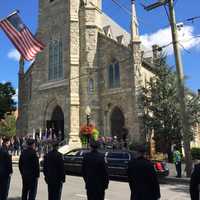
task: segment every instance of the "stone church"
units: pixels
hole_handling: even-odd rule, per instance
[[[142,51],[146,50],[141,44],[139,36],[138,25],[134,1],[132,1],[132,33],[130,34],[121,27],[102,11],[102,0],[39,0],[39,9],[37,38],[41,40],[46,46],[43,52],[39,53],[34,61],[26,72],[24,72],[23,63],[20,64],[19,77],[19,114],[17,124],[17,133],[24,135],[30,133],[36,130],[43,130],[53,128],[61,138],[67,140],[70,145],[80,145],[79,134],[80,126],[86,123],[87,117],[85,111],[89,106],[91,110],[90,116],[90,120],[100,131],[102,135],[111,136],[123,137],[123,130],[125,127],[131,140],[137,141],[141,139],[139,118],[140,112],[137,105],[137,101],[138,87],[154,75],[153,58],[157,55],[155,46],[152,58],[144,58]]]

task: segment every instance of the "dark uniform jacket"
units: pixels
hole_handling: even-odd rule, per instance
[[[191,176],[190,185],[190,192],[191,200],[199,200],[199,193],[200,185],[199,187],[200,181],[200,164],[196,164],[198,165],[195,165],[194,170]]]
[[[156,200],[160,198],[160,189],[159,184],[157,179],[157,175],[153,166],[151,162],[142,157],[141,157],[136,160],[133,160],[129,162],[128,169],[128,174],[129,184],[131,191],[131,200]]]
[[[60,154],[57,150],[53,150],[47,154],[46,155],[44,158],[44,163],[43,170],[45,178],[45,181],[49,184],[53,184],[65,182],[65,178],[64,163],[63,158],[61,152]]]
[[[13,173],[12,164],[12,158],[9,154],[6,148],[2,147],[0,149],[0,179],[6,179],[10,176],[9,175]]]
[[[86,185],[86,189],[91,191],[92,190],[94,191],[99,190],[100,192],[103,191],[108,188],[109,179],[103,155],[95,150],[84,155],[83,163],[82,168],[82,174]]]
[[[19,160],[19,169],[23,179],[29,180],[31,181],[37,179],[35,178],[39,178],[40,175],[39,160],[35,150],[31,148],[26,148],[22,153]]]

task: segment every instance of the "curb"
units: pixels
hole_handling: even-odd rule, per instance
[[[168,184],[170,183],[175,184],[173,183],[181,184],[185,184],[189,185],[190,181],[190,178],[183,177],[183,178],[170,177],[166,177],[164,178],[159,180],[159,181],[162,185],[163,182],[163,184],[167,183]]]

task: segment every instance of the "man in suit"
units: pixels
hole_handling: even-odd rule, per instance
[[[22,178],[23,187],[22,190],[22,200],[35,200],[37,191],[38,179],[40,175],[39,160],[35,150],[35,140],[31,139],[28,139],[27,142],[27,147],[22,153],[19,160],[19,168]]]
[[[137,150],[138,152],[138,157],[135,159],[133,159],[129,162],[128,167],[128,179],[131,192],[131,200],[158,200],[160,197],[160,189],[158,181],[156,172],[151,162],[146,159],[144,155],[145,155],[145,150],[144,146],[138,146]]]
[[[51,200],[61,200],[62,186],[65,181],[64,163],[62,154],[58,152],[58,143],[55,142],[53,145],[53,150],[46,154],[44,158],[43,172],[45,177],[45,180],[48,186],[48,199]]]
[[[104,200],[105,193],[105,189],[108,189],[109,179],[103,155],[102,154],[98,152],[98,144],[96,141],[92,140],[90,142],[91,150],[90,152],[85,154],[83,159],[82,172],[83,177],[85,182],[87,193],[88,200]]]
[[[200,164],[199,164],[195,165],[195,166],[191,176],[190,185],[190,192],[191,200],[199,200],[200,184]]]
[[[10,140],[6,138],[3,139],[2,147],[0,149],[0,200],[7,200],[10,184],[11,175],[13,171],[12,166],[12,158],[9,154],[8,151],[10,144]]]

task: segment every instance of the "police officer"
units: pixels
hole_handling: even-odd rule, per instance
[[[45,178],[45,180],[48,186],[48,199],[51,200],[60,200],[61,198],[62,186],[65,181],[64,163],[63,159],[62,154],[58,152],[58,144],[56,141],[53,145],[53,150],[49,152],[49,153],[45,155],[44,160],[43,170]]]
[[[90,142],[91,150],[90,152],[85,154],[83,159],[82,172],[83,177],[85,182],[87,193],[88,200],[104,200],[105,193],[105,189],[107,189],[108,188],[109,180],[104,159],[104,156],[100,153],[98,151],[98,144],[96,141],[92,140]]]
[[[191,200],[199,200],[200,184],[200,164],[199,164],[195,165],[195,166],[191,176],[190,185],[190,192]]]
[[[2,147],[0,149],[0,200],[7,200],[10,184],[10,180],[12,172],[13,172],[12,165],[12,158],[9,154],[8,151],[10,144],[10,140],[6,138],[3,139]]]
[[[22,153],[19,160],[19,168],[22,178],[23,187],[22,190],[22,200],[35,200],[37,191],[38,180],[40,173],[39,164],[39,160],[35,150],[35,140],[31,139],[28,139],[27,142],[27,147]]]
[[[159,184],[157,179],[157,175],[153,166],[152,163],[145,158],[145,152],[146,150],[144,146],[138,146],[137,149],[138,153],[137,158],[131,160],[128,165],[128,176],[129,184],[131,192],[131,200],[158,200],[160,197],[160,189]]]

